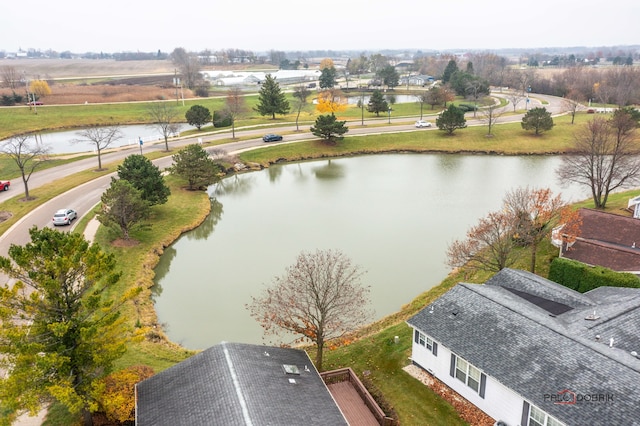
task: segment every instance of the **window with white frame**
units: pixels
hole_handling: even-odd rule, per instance
[[[458,379],[474,391],[479,394],[480,397],[484,398],[486,383],[486,375],[474,366],[463,359],[453,354],[452,354],[450,375]]]
[[[414,339],[415,343],[419,344],[419,345],[424,347],[434,355],[437,356],[437,344],[432,339],[428,337],[424,334],[417,330],[415,330],[415,334]]]
[[[552,417],[542,410],[533,405],[530,405],[528,426],[564,426],[564,424]]]

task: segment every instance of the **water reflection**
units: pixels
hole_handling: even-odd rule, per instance
[[[190,232],[186,234],[186,238],[192,240],[206,240],[213,232],[216,226],[222,217],[223,211],[223,204],[214,197],[210,197],[211,210],[209,214],[202,224]]]
[[[343,178],[345,175],[345,169],[342,163],[329,159],[324,165],[318,167],[314,167],[313,171],[316,178],[326,180],[331,180]]]
[[[278,178],[282,175],[282,168],[280,167],[270,167],[266,170],[268,170],[269,182],[273,183],[277,182]]]

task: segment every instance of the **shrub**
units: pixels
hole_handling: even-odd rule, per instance
[[[555,258],[551,264],[549,274],[549,279],[576,291],[583,293],[587,292],[601,286],[636,288],[640,288],[640,278],[630,273],[617,272],[610,269],[598,266],[590,266],[579,262],[564,258]]]
[[[218,128],[221,127],[227,127],[231,126],[233,121],[231,115],[223,111],[214,111],[213,116],[213,123],[214,127]]]
[[[100,388],[98,400],[101,409],[109,420],[122,423],[135,420],[135,384],[154,375],[153,369],[147,366],[141,365],[137,365],[111,374],[103,379],[100,384]]]
[[[477,108],[475,105],[467,104],[460,104],[459,103],[458,108],[463,110],[465,112],[471,112],[475,110],[477,110]]]

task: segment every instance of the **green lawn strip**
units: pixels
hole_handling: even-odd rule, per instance
[[[114,298],[133,286],[141,286],[145,289],[136,302],[123,307],[122,314],[126,316],[130,326],[144,333],[158,343],[154,344],[148,341],[138,341],[130,343],[130,349],[118,363],[119,368],[137,364],[150,365],[155,371],[160,371],[186,358],[194,353],[169,342],[158,325],[151,289],[154,283],[154,269],[164,249],[177,239],[181,234],[198,226],[207,216],[210,210],[210,201],[208,195],[201,191],[188,191],[183,188],[184,183],[170,176],[165,178],[172,192],[167,203],[153,207],[153,214],[149,221],[151,228],[135,230],[130,237],[139,243],[131,247],[112,244],[117,237],[111,229],[99,227],[95,241],[106,251],[115,255],[123,277],[112,291]]]
[[[492,130],[493,136],[487,137],[487,126],[472,126],[456,131],[451,137],[438,130],[420,130],[398,133],[356,136],[348,136],[334,145],[318,140],[289,144],[283,144],[247,151],[238,156],[244,161],[268,165],[284,159],[292,161],[360,154],[368,154],[390,152],[432,152],[501,154],[505,155],[554,154],[564,153],[569,149],[577,124],[570,124],[570,117],[562,116],[555,119],[556,124],[552,130],[539,136],[535,136],[530,132],[524,131],[519,123],[511,123],[495,126]]]

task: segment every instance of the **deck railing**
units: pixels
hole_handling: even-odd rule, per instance
[[[336,370],[319,373],[327,385],[348,381],[350,382],[365,404],[369,409],[381,426],[396,426],[396,421],[392,418],[385,415],[385,414],[351,368],[345,368]]]

